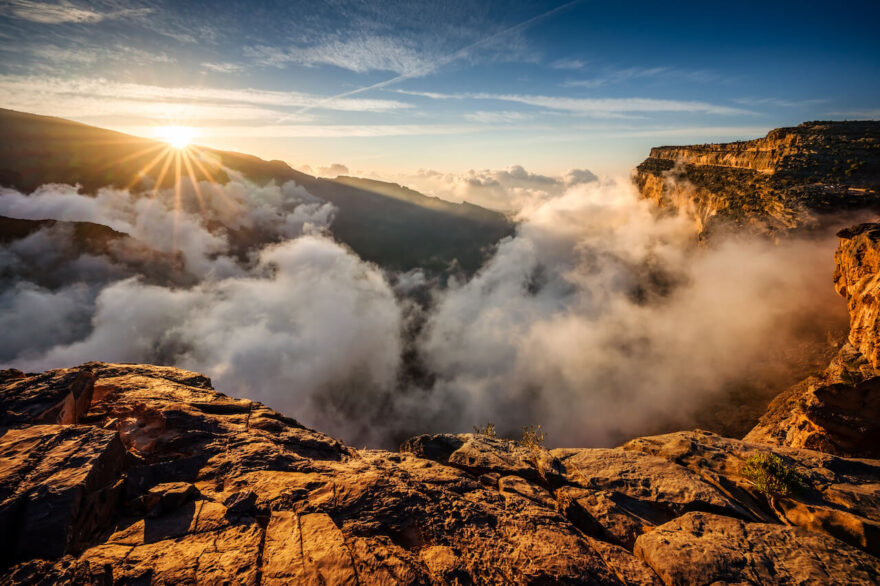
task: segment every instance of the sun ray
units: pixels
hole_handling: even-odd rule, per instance
[[[175,170],[174,197],[173,231],[172,238],[172,250],[177,250],[177,238],[179,217],[181,213],[181,166],[182,150],[178,149],[174,154]]]
[[[192,157],[188,151],[184,150],[181,154],[192,184],[194,189],[199,206],[202,214],[205,214],[207,210],[200,189],[198,179],[193,169],[191,161]]]
[[[171,163],[173,159],[173,154],[175,154],[169,150],[168,154],[166,157],[162,168],[154,185],[153,193],[154,197],[158,195],[158,192],[161,187]]]
[[[105,164],[98,167],[99,170],[103,170],[113,165],[118,165],[148,154],[158,149],[167,149],[167,145],[160,143],[153,143],[147,147],[128,154],[123,157],[109,161]]]
[[[133,186],[145,176],[161,161],[163,156],[170,152],[170,147],[165,146],[149,163],[142,168],[125,188],[126,190],[130,190]]]

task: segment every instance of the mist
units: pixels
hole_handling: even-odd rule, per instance
[[[238,175],[226,186],[184,184],[182,197],[167,189],[141,195],[107,188],[94,196],[80,194],[75,186],[47,185],[28,195],[0,189],[0,216],[103,224],[126,236],[105,249],[78,253],[68,224],[60,222],[3,246],[0,252],[0,325],[7,334],[0,345],[1,366],[36,371],[95,360],[169,364],[206,373],[220,392],[259,400],[309,425],[357,445],[389,447],[414,433],[463,432],[490,421],[511,436],[523,425],[541,423],[552,446],[609,446],[633,436],[697,422],[701,406],[725,403],[728,390],[744,385],[778,388],[802,373],[780,366],[792,346],[819,354],[846,323],[845,306],[830,286],[836,237],[831,232],[773,242],[756,236],[727,235],[700,244],[688,216],[662,214],[636,193],[628,178],[601,180],[586,172],[546,182],[521,174],[529,189],[510,194],[519,224],[515,235],[504,240],[474,277],[392,273],[364,261],[331,237],[334,208],[295,184],[256,186]]]

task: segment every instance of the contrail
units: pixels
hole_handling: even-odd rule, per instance
[[[279,123],[296,116],[334,100],[385,87],[404,80],[425,75],[436,69],[466,56],[472,50],[490,43],[499,38],[511,33],[522,30],[537,22],[580,2],[582,0],[572,0],[564,4],[479,40],[448,55],[439,59],[436,63],[402,74],[390,79],[325,98],[313,104],[305,106],[294,113],[279,119]]]

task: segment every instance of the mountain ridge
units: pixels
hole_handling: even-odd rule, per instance
[[[436,272],[459,269],[469,273],[476,271],[497,241],[513,234],[514,224],[502,214],[477,206],[440,201],[411,190],[411,196],[405,200],[363,187],[371,180],[359,180],[358,185],[314,176],[295,170],[282,160],[267,161],[248,154],[191,146],[193,152],[215,161],[214,166],[204,160],[191,166],[177,164],[176,173],[222,184],[229,181],[228,168],[241,173],[249,180],[261,185],[273,181],[278,185],[293,181],[314,196],[336,206],[337,211],[330,228],[336,238],[353,249],[363,259],[393,270],[425,269]],[[172,188],[177,178],[161,170],[175,166],[157,159],[167,147],[163,142],[128,135],[62,119],[0,109],[0,124],[4,129],[4,141],[0,148],[0,185],[29,193],[47,183],[80,184],[84,193],[94,193],[102,187],[130,188],[141,195],[158,188]],[[248,235],[241,236],[247,243]]]

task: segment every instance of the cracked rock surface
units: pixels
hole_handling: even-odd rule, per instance
[[[790,497],[768,499],[741,474],[744,459],[771,447],[696,431],[635,439],[616,449],[544,449],[473,434],[420,436],[405,442],[399,453],[353,449],[258,403],[218,394],[203,375],[169,367],[93,363],[36,375],[5,370],[0,385],[0,513],[3,584],[179,584],[466,584],[491,583],[650,584],[710,583],[714,581],[802,583],[806,581],[870,584],[880,580],[880,461],[848,458],[788,446],[771,448],[806,480],[803,490]]]

